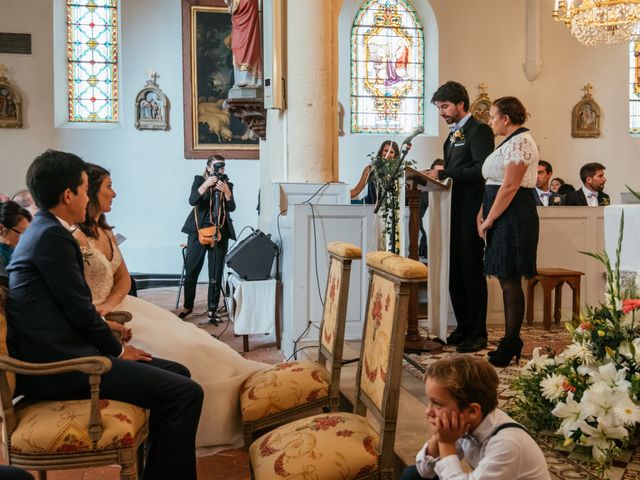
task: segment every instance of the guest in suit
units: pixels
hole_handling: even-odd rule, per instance
[[[583,165],[580,170],[580,177],[583,184],[582,188],[573,192],[566,194],[564,198],[564,205],[569,206],[605,206],[610,204],[610,198],[603,190],[607,180],[604,173],[606,167],[599,163],[596,162]]]
[[[458,352],[472,352],[487,347],[486,315],[487,307],[487,286],[483,271],[484,242],[477,236],[476,217],[482,203],[484,184],[481,170],[484,160],[494,149],[494,136],[490,127],[474,118],[469,112],[469,98],[465,87],[459,83],[450,81],[440,86],[431,99],[438,109],[441,116],[449,126],[450,134],[444,144],[444,169],[439,171],[431,170],[426,172],[429,176],[443,180],[450,177],[453,181],[451,200],[451,213],[450,270],[449,291],[458,327],[447,337],[447,344],[457,344]]]
[[[396,142],[390,140],[386,140],[381,145],[376,156],[377,159],[392,159],[397,158],[400,153],[400,150]],[[376,183],[376,177],[375,172],[371,169],[367,183],[367,193],[364,199],[364,204],[376,204],[378,200],[378,186]]]
[[[185,266],[184,302],[183,309],[178,315],[182,320],[192,313],[194,304],[197,281],[204,262],[204,256],[208,255],[208,273],[209,277],[208,300],[208,317],[210,322],[217,326],[219,321],[216,315],[220,298],[224,259],[227,252],[229,239],[236,239],[232,221],[229,214],[235,210],[236,206],[233,194],[233,184],[229,182],[225,170],[225,159],[219,155],[214,155],[208,159],[204,175],[195,175],[188,202],[193,208],[186,219],[181,232],[188,234],[187,252]],[[204,245],[199,242],[198,228],[214,226],[219,227],[220,237],[215,245]]]
[[[544,160],[538,161],[536,185],[533,194],[536,206],[559,206],[561,203],[561,196],[550,189],[550,182],[553,171],[550,163]]]
[[[502,290],[505,322],[505,335],[497,350],[489,353],[489,360],[494,366],[506,367],[514,356],[519,359],[523,345],[519,335],[525,311],[525,300],[522,288],[522,278],[533,278],[536,274],[536,261],[539,230],[539,221],[535,201],[534,187],[536,183],[538,164],[538,148],[527,128],[523,127],[528,115],[522,103],[516,97],[503,97],[496,100],[490,108],[490,125],[496,135],[506,138],[486,160],[482,169],[486,182],[482,209],[478,216],[478,235],[486,241],[484,264],[485,274],[498,279]]]
[[[180,364],[157,358],[152,359],[148,353],[128,345],[122,346],[93,306],[91,293],[83,277],[83,258],[78,244],[71,234],[74,225],[84,220],[88,199],[87,164],[74,154],[49,150],[34,159],[27,173],[27,184],[40,210],[18,244],[9,266],[8,323],[8,344],[12,357],[37,364],[95,355],[106,355],[112,360],[112,369],[101,378],[100,393],[103,398],[131,403],[150,410],[150,430],[142,480],[158,480],[167,478],[196,479],[195,437],[203,399],[202,388],[190,379],[188,370]],[[17,393],[40,399],[61,399],[88,398],[90,393],[87,376],[76,372],[52,376],[18,376]]]
[[[12,201],[8,201],[0,204],[0,286],[7,286],[7,275],[6,268],[10,262],[12,254],[22,235],[25,231],[32,219],[31,215],[28,211]]]

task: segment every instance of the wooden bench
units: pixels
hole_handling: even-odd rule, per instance
[[[561,268],[539,268],[536,276],[528,280],[527,287],[527,300],[526,318],[529,325],[533,322],[533,310],[535,291],[535,286],[540,283],[543,290],[543,325],[546,331],[551,329],[551,293],[555,289],[554,310],[554,317],[555,323],[559,323],[561,317],[560,313],[562,298],[562,287],[565,283],[569,285],[572,290],[572,305],[573,317],[576,318],[580,313],[580,291],[581,277],[585,274],[582,272]]]

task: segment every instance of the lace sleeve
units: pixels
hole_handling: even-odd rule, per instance
[[[517,164],[522,163],[531,164],[534,157],[534,154],[537,148],[528,135],[521,135],[516,136],[506,144],[503,152],[504,164],[513,163]]]

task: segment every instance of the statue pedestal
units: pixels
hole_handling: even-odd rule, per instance
[[[229,91],[225,106],[232,114],[239,118],[255,134],[263,140],[266,138],[266,113],[264,107],[264,94],[262,86],[250,86],[242,87],[234,86]]]

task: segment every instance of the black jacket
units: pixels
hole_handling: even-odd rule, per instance
[[[198,226],[202,227],[208,218],[211,201],[211,196],[213,189],[209,189],[204,195],[200,195],[198,188],[206,181],[202,175],[196,175],[193,182],[189,199],[189,204],[196,208],[198,219]],[[231,217],[229,214],[235,210],[236,206],[234,197],[232,194],[231,200],[227,201],[223,195],[221,195],[227,215],[225,222],[222,228],[222,234],[235,241],[236,236]],[[181,231],[187,234],[197,234],[193,208],[191,209],[186,219]],[[228,185],[233,194],[233,185],[228,181]]]
[[[7,304],[8,322],[8,344],[11,355],[18,359],[35,363],[58,361],[82,356],[101,355],[120,356],[122,346],[93,306],[91,292],[84,279],[83,258],[77,241],[52,213],[45,211],[40,211],[22,237],[12,256],[12,260],[7,269],[9,276],[9,291]],[[55,376],[33,377],[33,376],[18,377],[22,393],[36,393],[40,391],[56,391],[56,383],[62,381]],[[86,376],[82,376],[82,383],[87,384]]]
[[[461,137],[451,142],[452,134],[448,137],[443,146],[445,164],[444,169],[437,172],[440,180],[448,178],[453,178],[452,197],[452,223],[462,221],[466,223],[471,222],[470,228],[475,229],[475,219],[483,199],[484,189],[484,179],[482,175],[482,166],[486,158],[494,149],[494,135],[490,127],[471,116],[461,128]]]
[[[568,206],[588,206],[587,201],[582,188],[581,188],[573,192],[567,193],[564,198],[564,202],[563,205]],[[610,198],[606,193],[602,192],[598,192],[598,205],[601,206],[610,205]]]
[[[556,193],[550,191],[549,202],[548,206],[558,206],[562,205],[562,197],[560,194]],[[539,196],[536,188],[533,188],[533,194],[536,206],[543,206],[543,205]]]

